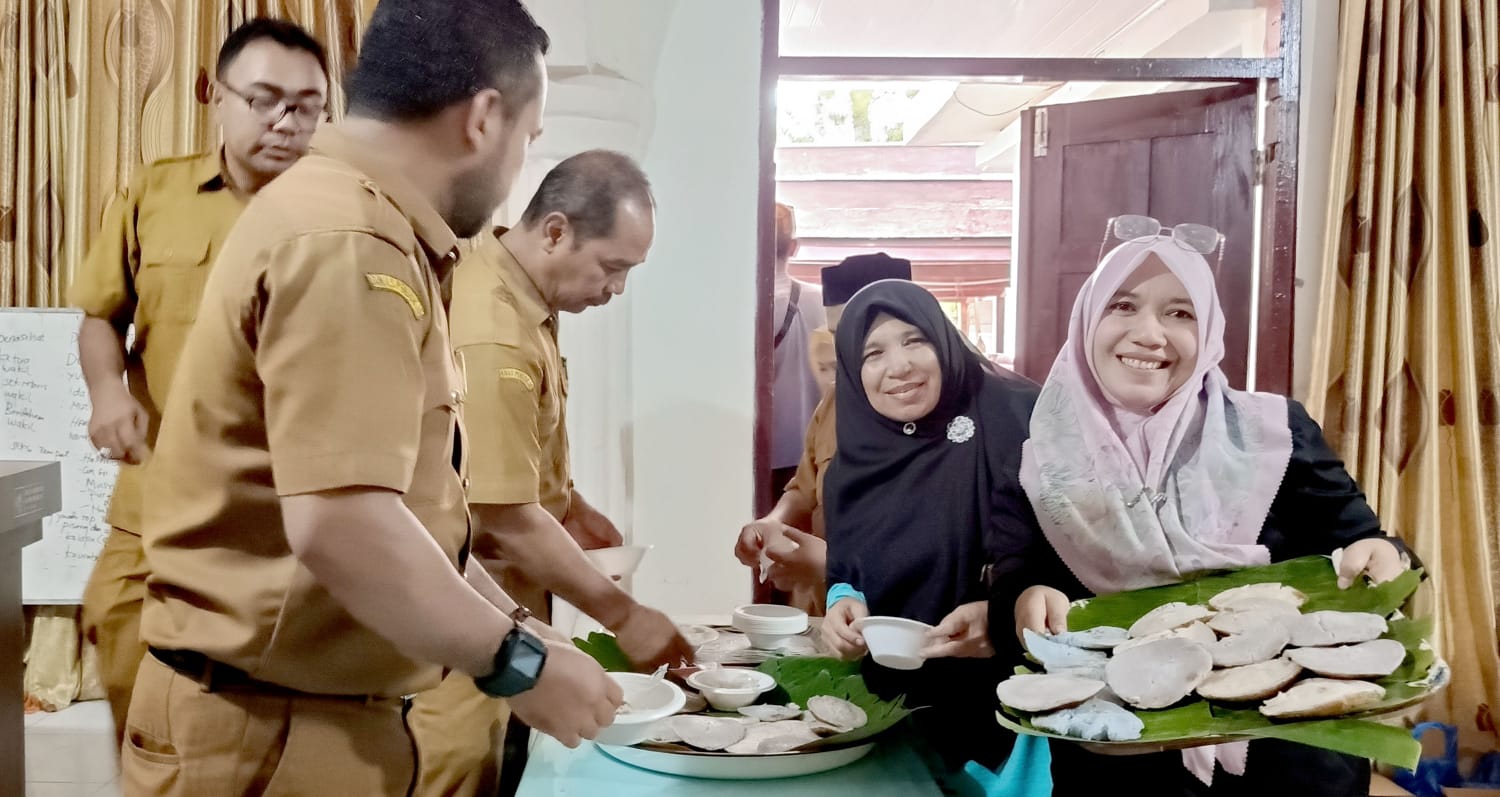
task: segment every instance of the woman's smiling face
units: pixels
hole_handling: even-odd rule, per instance
[[[1198,357],[1199,331],[1195,308],[1183,284],[1156,255],[1152,254],[1124,282],[1111,298],[1096,328],[1092,343],[1093,368],[1101,388],[1110,399],[1124,408],[1136,411],[1151,411],[1162,403],[1187,381],[1192,374]]]
[[[917,327],[885,313],[880,313],[873,321],[862,351],[861,380],[871,407],[883,417],[902,423],[919,420],[933,411],[941,397],[942,375],[935,347]]]

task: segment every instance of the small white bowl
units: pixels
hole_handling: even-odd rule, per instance
[[[617,580],[630,576],[635,572],[644,556],[653,547],[648,545],[623,545],[584,551],[585,555],[598,570],[610,578]]]
[[[664,679],[653,682],[650,674],[610,672],[609,676],[620,684],[624,693],[626,712],[617,715],[612,724],[600,730],[594,741],[599,744],[626,746],[637,744],[648,739],[653,723],[679,712],[685,705],[686,695],[677,685]]]
[[[926,660],[919,651],[928,643],[928,634],[934,627],[918,621],[898,617],[882,616],[872,616],[856,620],[853,626],[863,637],[874,661],[878,664],[892,669],[903,670],[918,670]]]
[[[761,695],[775,687],[775,681],[771,676],[756,670],[737,668],[716,668],[696,671],[687,677],[687,683],[699,691],[711,706],[719,710],[730,711],[752,704]]]

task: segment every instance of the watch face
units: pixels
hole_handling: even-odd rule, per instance
[[[546,656],[545,644],[535,637],[529,634],[523,633],[517,638],[517,643],[513,649],[509,665],[510,669],[517,673],[534,681],[538,677]]]
[[[475,678],[475,683],[482,692],[494,697],[511,697],[535,687],[548,653],[544,642],[517,626],[506,636],[495,656],[495,670],[488,675]]]

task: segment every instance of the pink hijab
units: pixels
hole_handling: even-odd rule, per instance
[[[1198,254],[1179,247],[1167,236],[1129,241],[1108,252],[1080,291],[1073,308],[1067,337],[1035,406],[1021,465],[1021,481],[1049,543],[1082,584],[1097,595],[1174,583],[1195,572],[1268,564],[1269,550],[1256,542],[1287,469],[1292,447],[1286,399],[1282,396],[1233,390],[1219,367],[1224,354],[1224,318],[1208,263]],[[1095,332],[1114,293],[1152,253],[1185,285],[1198,321],[1199,356],[1189,380],[1152,413],[1134,413],[1113,403],[1101,388],[1090,356]],[[1211,779],[1215,754],[1234,775],[1244,773],[1245,748],[1242,744],[1185,750],[1183,763],[1207,784]]]

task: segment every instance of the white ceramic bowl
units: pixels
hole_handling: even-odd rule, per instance
[[[584,551],[586,556],[596,568],[607,576],[617,580],[632,575],[638,567],[643,557],[653,546],[641,545],[625,545]]]
[[[730,711],[752,704],[762,694],[775,687],[775,681],[771,676],[756,670],[740,668],[716,668],[697,671],[688,676],[687,683],[699,691],[711,706],[719,710]]]
[[[617,715],[612,725],[602,728],[595,740],[598,744],[615,745],[634,745],[646,740],[650,733],[652,724],[676,713],[684,707],[686,698],[685,693],[675,684],[664,679],[652,682],[652,676],[647,674],[610,672],[609,676],[622,686],[628,711]]]
[[[789,636],[802,633],[808,629],[808,613],[794,607],[771,604],[750,604],[737,607],[732,614],[732,624],[735,629],[747,634]]]
[[[872,616],[856,620],[853,626],[863,637],[871,655],[876,663],[892,669],[913,670],[920,668],[926,660],[919,651],[927,645],[927,635],[934,627],[921,622],[899,617],[881,616]]]

